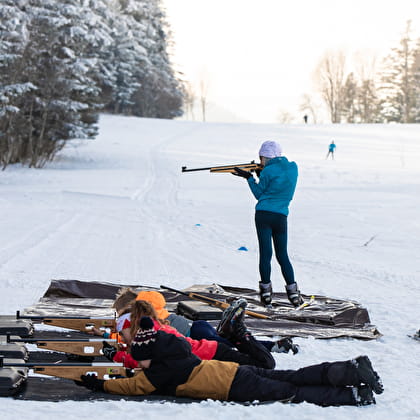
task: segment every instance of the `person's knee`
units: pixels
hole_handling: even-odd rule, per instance
[[[287,400],[293,400],[298,392],[298,388],[294,385],[290,383],[286,382],[279,382],[279,384],[274,391],[274,399],[278,401]]]

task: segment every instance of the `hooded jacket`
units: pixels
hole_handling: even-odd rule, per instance
[[[156,335],[156,341],[151,344],[152,348],[147,350],[147,354],[152,353],[152,357],[150,367],[143,370],[133,377],[105,381],[104,388],[106,392],[125,395],[147,395],[156,391],[160,394],[203,399],[209,398],[223,400],[228,400],[230,388],[239,366],[237,363],[212,360],[202,361],[191,352],[191,347],[185,339],[159,330]],[[133,357],[138,360],[143,359],[142,346],[133,344],[131,350]]]
[[[268,161],[265,166],[260,175],[258,184],[254,177],[249,177],[248,182],[249,186],[253,194],[258,201],[256,205],[256,210],[268,211],[282,214],[287,216],[289,212],[288,208],[294,194],[296,186],[298,174],[298,169],[295,162],[289,162],[286,157],[276,157]]]

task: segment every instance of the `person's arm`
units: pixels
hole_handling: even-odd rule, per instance
[[[103,385],[104,391],[109,393],[123,395],[146,395],[150,394],[156,390],[156,389],[150,382],[143,371],[141,371],[133,377],[129,378],[114,379],[105,381]]]
[[[254,177],[250,177],[247,181],[252,193],[253,193],[254,196],[258,201],[261,196],[266,190],[269,184],[269,180],[267,176],[264,172],[262,172],[259,179],[259,182],[257,183]]]
[[[131,344],[132,338],[130,332],[130,328],[125,328],[119,332],[125,344],[128,346]]]

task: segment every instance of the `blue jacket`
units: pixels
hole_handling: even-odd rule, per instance
[[[288,206],[293,197],[296,186],[298,174],[298,169],[295,162],[289,162],[286,157],[276,157],[268,161],[260,175],[258,184],[254,177],[249,177],[248,182],[249,186],[253,194],[258,201],[256,205],[256,210],[261,210],[274,212],[283,214],[287,216],[289,212]]]

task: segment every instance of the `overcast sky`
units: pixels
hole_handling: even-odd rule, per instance
[[[280,111],[286,111],[294,115],[296,122],[301,122],[302,114],[298,109],[303,94],[314,92],[313,72],[323,53],[329,49],[345,49],[350,57],[354,51],[365,50],[370,55],[383,55],[398,43],[408,19],[412,20],[413,35],[420,36],[420,0],[352,0],[346,2],[339,0],[163,0],[175,43],[173,60],[176,68],[184,73],[186,78],[196,84],[203,78],[209,84],[208,98],[242,119],[254,122],[276,122]]]

